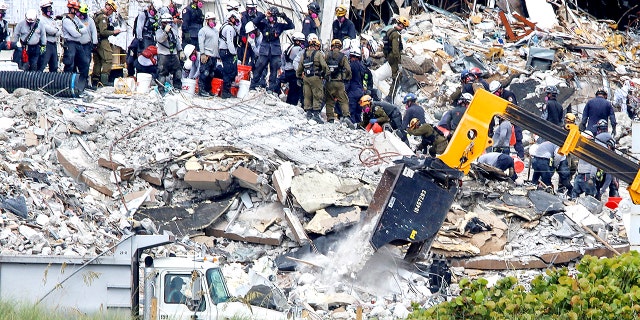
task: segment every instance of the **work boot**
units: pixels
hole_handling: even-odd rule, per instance
[[[313,116],[313,112],[311,110],[307,110],[306,113],[306,118],[307,120],[311,120]]]
[[[233,98],[234,97],[230,92],[224,91],[223,91],[220,97],[223,99]]]
[[[200,90],[198,94],[199,96],[204,97],[211,97],[211,94],[208,92],[204,90]]]
[[[109,74],[107,73],[102,73],[100,76],[100,81],[103,85],[104,86],[113,86],[113,82],[109,82]]]
[[[327,122],[330,123],[335,123],[336,120],[334,119],[328,119]]]
[[[319,124],[323,124],[325,122],[322,119],[320,115],[320,111],[318,110],[312,112],[312,120]]]
[[[348,128],[353,129],[355,129],[355,126],[351,120],[347,117],[343,117],[341,120],[342,123],[346,124]]]

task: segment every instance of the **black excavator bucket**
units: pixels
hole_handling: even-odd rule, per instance
[[[458,190],[463,173],[455,169],[450,168],[439,159],[427,158],[422,166],[410,166],[406,164],[400,164],[386,169],[367,210],[367,221],[377,220],[370,242],[375,250],[387,244],[398,245],[411,244],[404,259],[410,261],[416,260],[422,252],[426,253],[429,249],[443,222]]]

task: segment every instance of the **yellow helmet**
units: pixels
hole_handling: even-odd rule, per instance
[[[89,9],[88,5],[85,3],[84,3],[80,5],[79,12],[86,14],[88,13]]]
[[[411,129],[416,129],[418,128],[420,124],[420,120],[417,118],[412,118],[410,121],[409,126],[407,126]]]
[[[403,16],[398,16],[396,20],[398,24],[400,24],[404,26],[405,28],[409,27],[410,24],[408,18],[407,18]]]
[[[371,104],[372,100],[373,100],[371,96],[369,95],[365,95],[361,97],[359,101],[359,105],[362,107],[364,107]]]
[[[346,6],[347,5],[341,4],[337,7],[336,6],[335,13],[337,17],[347,16],[346,15],[348,10]]]
[[[341,40],[337,39],[333,39],[331,43],[331,47],[340,47],[341,49],[342,45],[343,45]]]
[[[567,113],[565,116],[565,122],[568,123],[575,124],[576,118],[576,116],[572,113]]]
[[[321,45],[320,40],[316,38],[312,38],[308,40],[309,46],[315,46],[320,47]]]
[[[107,0],[105,4],[106,5],[108,5],[112,7],[114,11],[117,11],[117,5],[114,0]]]

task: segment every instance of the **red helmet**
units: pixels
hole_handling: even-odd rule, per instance
[[[70,8],[79,9],[80,7],[79,3],[77,1],[73,0],[69,0],[67,4],[67,7]]]
[[[481,76],[483,72],[477,67],[474,67],[469,69],[469,72],[477,76],[478,77],[480,77]]]

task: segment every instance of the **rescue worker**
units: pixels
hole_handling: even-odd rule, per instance
[[[288,91],[286,101],[286,103],[296,106],[300,100],[302,93],[302,88],[298,83],[299,80],[296,75],[297,64],[296,66],[293,61],[299,60],[298,56],[304,52],[305,35],[300,32],[295,32],[292,37],[293,43],[282,53],[281,62],[283,72],[279,81],[288,83]]]
[[[608,197],[619,197],[619,181],[610,173],[605,172],[601,169],[597,169],[595,177],[596,195],[595,194],[596,199],[600,200],[602,195],[606,193],[609,188]],[[600,119],[597,125],[597,132],[595,139],[596,142],[613,151],[615,150],[616,142],[613,136],[608,132],[608,124],[606,120]]]
[[[158,71],[157,60],[158,49],[155,45],[151,45],[143,50],[141,54],[138,56],[134,62],[134,66],[136,73],[144,73],[151,74],[153,79],[157,79],[158,75],[157,76]]]
[[[83,53],[86,57],[84,61],[91,61],[91,57],[93,50],[98,44],[98,40],[97,29],[94,20],[89,17],[88,12],[88,4],[82,4],[79,9],[77,15],[82,24],[88,29],[87,33],[81,35],[79,41],[83,49]],[[88,79],[88,74],[89,70],[88,66],[81,71],[77,64],[76,67],[83,78]],[[95,89],[96,82],[91,84],[87,84],[87,88]],[[86,71],[86,74],[81,73]]]
[[[408,93],[403,99],[403,103],[405,104],[406,110],[403,117],[401,129],[407,129],[412,118],[417,118],[421,123],[425,123],[425,114],[424,110],[421,106],[416,103],[418,97],[413,93]]]
[[[63,56],[64,72],[74,72],[77,68],[80,72],[81,75],[89,73],[90,60],[84,52],[84,49],[80,42],[81,37],[89,33],[89,30],[76,15],[77,15],[80,6],[77,1],[71,0],[67,2],[68,12],[62,19],[62,31],[64,40],[64,49]],[[87,81],[89,79],[86,78],[83,80]]]
[[[574,179],[573,189],[571,195],[570,200],[573,200],[579,196],[583,193],[589,196],[596,196],[596,187],[594,179],[597,172],[597,168],[586,161],[579,158],[578,165],[576,175]],[[582,133],[584,137],[590,140],[594,140],[594,134],[590,131],[587,130]]]
[[[519,104],[514,93],[510,90],[504,89],[500,82],[494,79],[489,85],[489,91],[498,96],[506,100],[515,105]],[[522,128],[514,123],[515,136],[515,140],[514,149],[518,157],[522,160],[524,160],[525,154],[524,146],[522,141],[523,137],[522,132]]]
[[[540,181],[543,183],[545,188],[552,188],[552,184],[551,180],[552,176],[555,171],[554,162],[555,155],[557,154],[558,147],[552,143],[541,138],[538,138],[536,142],[536,148],[530,149],[530,153],[532,157],[531,162],[531,166],[534,171],[532,177],[531,182],[537,185]]]
[[[250,21],[246,24],[245,29],[247,33],[247,43],[238,47],[240,53],[240,49],[246,49],[243,53],[247,55],[245,57],[243,54],[242,59],[246,62],[242,65],[248,65],[255,71],[255,64],[260,52],[260,48],[264,38],[263,34],[257,29],[252,21]],[[257,86],[262,87],[267,87],[267,76],[269,71],[268,68],[264,68],[262,73],[258,76],[255,72],[252,76],[260,80]],[[246,58],[251,56],[251,59]],[[240,54],[238,59],[240,60]]]
[[[412,118],[409,124],[407,132],[411,135],[416,136],[421,136],[422,138],[421,144],[418,146],[418,150],[424,154],[428,154],[432,157],[443,153],[446,149],[448,142],[442,133],[438,129],[434,128],[431,124],[421,123],[418,118]]]
[[[359,103],[363,111],[363,118],[359,125],[364,128],[369,124],[377,123],[384,128],[389,127],[393,130],[397,130],[401,128],[402,122],[402,117],[399,109],[395,105],[385,102],[373,101],[373,98],[369,95],[365,95],[360,98]]]
[[[168,76],[172,75],[173,77],[172,83],[174,88],[181,88],[182,83],[181,81],[182,69],[181,60],[185,60],[185,55],[182,49],[182,45],[178,33],[179,32],[177,27],[173,22],[173,17],[168,13],[163,13],[160,18],[161,26],[156,32],[156,44],[158,55],[158,80],[164,85],[168,80]]]
[[[350,49],[349,58],[349,63],[351,71],[351,80],[345,84],[345,88],[349,101],[349,112],[351,116],[350,119],[353,124],[362,121],[362,109],[359,102],[361,97],[365,95],[364,86],[363,84],[367,69],[363,64],[361,60],[361,50],[357,46]]]
[[[504,153],[508,155],[510,154],[510,141],[512,133],[512,127],[511,122],[505,119],[499,118],[499,124],[495,130],[492,137],[493,141],[492,152],[500,152]]]
[[[139,52],[152,45],[155,45],[155,34],[160,24],[159,19],[160,15],[158,11],[162,6],[162,2],[159,0],[153,0],[146,9],[137,16],[136,25],[134,32],[134,36],[138,41]]]
[[[183,64],[182,78],[193,79],[199,79],[201,72],[201,54],[197,51],[193,45],[189,44],[184,47],[185,60]]]
[[[112,35],[117,35],[122,31],[114,28],[110,21],[111,15],[117,12],[117,6],[114,0],[107,0],[103,9],[95,15],[94,19],[98,32],[98,39],[99,43],[93,55],[93,60],[92,83],[96,84],[96,83],[100,82],[104,85],[113,85],[113,83],[109,82],[109,75],[112,69],[113,57],[113,51],[110,43],[108,37]]]
[[[513,158],[501,152],[489,152],[482,155],[478,158],[478,162],[492,166],[503,171],[508,171],[508,174],[512,181],[516,181],[517,177],[515,170],[515,163]]]
[[[260,46],[260,53],[255,66],[254,75],[258,75],[251,79],[251,84],[250,89],[255,89],[258,85],[265,69],[269,66],[269,78],[267,90],[279,94],[280,92],[278,86],[277,73],[281,66],[281,61],[280,57],[282,53],[280,41],[280,37],[284,31],[294,29],[293,21],[283,13],[279,12],[278,7],[270,7],[267,11],[265,17],[253,19],[253,22],[263,35],[263,40]],[[278,22],[279,16],[286,22]]]
[[[265,14],[257,10],[257,4],[256,0],[249,0],[246,4],[246,9],[241,15],[241,21],[240,34],[242,41],[242,45],[238,49],[238,55],[243,65],[247,65],[252,67],[252,69],[255,68],[256,59],[257,55],[255,55],[253,50],[247,50],[250,44],[249,41],[251,32],[256,29],[253,20],[258,19],[262,19]],[[249,31],[247,30],[249,25],[250,22],[251,30]],[[254,37],[258,36],[254,32]]]
[[[552,123],[557,125],[562,126],[563,120],[563,109],[561,104],[557,100],[557,96],[559,92],[556,86],[547,86],[545,89],[546,96],[545,97],[546,103],[543,108],[542,117],[548,121]]]
[[[438,126],[448,130],[448,131],[453,132],[455,131],[460,121],[467,109],[473,97],[470,93],[464,93],[456,102],[456,106],[449,111],[445,113],[438,124]]]
[[[193,44],[197,49],[198,43],[198,33],[204,22],[204,14],[201,8],[203,7],[203,2],[196,0],[191,0],[193,1],[182,10],[182,41],[184,45],[189,44]]]
[[[328,122],[333,123],[335,120],[334,106],[337,102],[341,110],[343,120],[347,125],[352,126],[351,115],[349,109],[349,99],[346,92],[344,81],[349,81],[352,77],[351,69],[347,57],[340,51],[342,48],[342,42],[335,38],[331,43],[331,50],[326,54],[325,58],[328,69],[328,74],[326,75],[325,96],[325,102],[326,114]]]
[[[41,0],[40,5],[41,11],[40,22],[45,30],[47,43],[46,44],[46,48],[44,54],[41,54],[38,66],[38,71],[43,71],[48,66],[49,72],[58,72],[58,52],[57,48],[58,38],[63,34],[53,18],[52,0]]]
[[[483,72],[477,67],[473,67],[468,70],[463,70],[461,73],[462,90],[461,93],[469,93],[473,95],[477,89],[482,89],[490,91],[490,86],[482,77]]]
[[[215,22],[215,16],[213,12],[207,12],[205,15],[205,24],[198,33],[199,46],[202,50],[200,56],[200,75],[198,79],[199,89],[199,95],[205,97],[211,96],[212,87],[211,82],[214,77],[218,58],[219,60],[219,33],[220,31]]]
[[[304,17],[302,23],[302,32],[306,38],[309,34],[313,33],[315,34],[319,34],[320,29],[320,24],[319,15],[321,11],[318,3],[314,1],[308,4],[307,9],[308,9],[307,13]]]
[[[324,56],[320,50],[321,44],[317,36],[311,34],[307,39],[309,46],[304,52],[296,71],[296,77],[303,79],[303,87],[304,101],[303,108],[306,112],[306,119],[313,120],[319,124],[324,123],[320,116],[324,95],[323,80],[324,76],[328,74],[328,68]]]
[[[385,56],[392,70],[392,83],[387,100],[392,101],[397,89],[399,77],[399,65],[401,62],[401,53],[403,49],[402,38],[401,40],[400,32],[409,26],[409,21],[406,17],[400,16],[396,20],[394,26],[387,31],[383,40],[384,45],[383,50]],[[410,121],[410,119],[406,122]]]
[[[14,40],[13,40],[22,51],[22,69],[25,71],[38,71],[38,63],[41,53],[44,54],[46,47],[46,34],[44,26],[39,21],[36,9],[29,9],[25,15],[25,19],[19,22],[14,29]],[[27,59],[25,60],[25,55]]]
[[[577,168],[578,160],[576,156],[571,153],[563,156],[557,155],[554,160],[556,164],[556,171],[558,174],[559,185],[557,191],[559,193],[566,193],[566,195],[571,196],[573,185],[571,179]],[[575,124],[575,115],[572,113],[567,113],[564,118],[564,124]]]
[[[16,46],[11,44],[10,38],[10,34],[9,30],[8,21],[5,19],[6,15],[6,11],[8,10],[8,6],[4,1],[0,1],[0,50],[12,50]]]
[[[611,134],[615,136],[617,122],[612,104],[607,99],[607,92],[603,89],[596,90],[596,96],[587,102],[583,110],[583,116],[579,127],[583,130],[585,129],[594,132],[596,131],[596,125],[600,119],[610,120],[612,128]]]
[[[345,4],[341,4],[335,8],[335,12],[336,18],[333,22],[332,27],[332,40],[338,39],[342,42],[348,39],[355,39],[357,34],[354,23],[346,17],[348,10],[347,6]]]
[[[223,65],[223,86],[221,94],[221,98],[225,99],[233,97],[230,91],[232,83],[234,82],[237,75],[237,51],[239,28],[240,22],[238,14],[234,12],[229,12],[226,21],[221,27],[219,41],[219,52]]]

